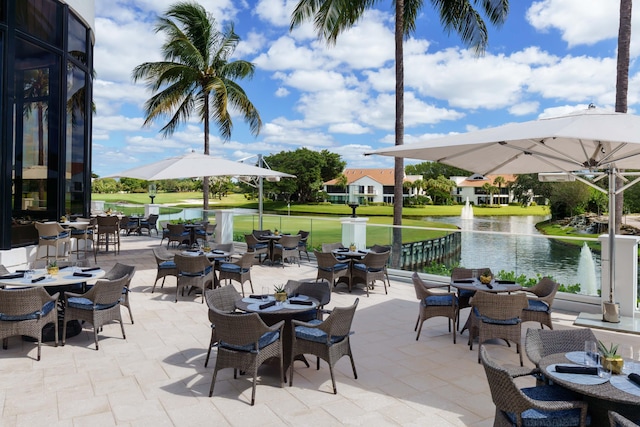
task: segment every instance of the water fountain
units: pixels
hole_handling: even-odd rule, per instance
[[[464,219],[473,219],[473,208],[470,204],[469,202],[469,198],[467,196],[465,204],[462,209],[461,214],[461,218]]]
[[[578,282],[581,288],[580,293],[587,295],[597,295],[596,274],[595,266],[591,251],[585,241],[581,250],[578,266]]]

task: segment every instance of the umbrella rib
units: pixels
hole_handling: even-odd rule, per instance
[[[531,148],[525,149],[511,144],[508,142],[504,141],[499,143],[500,144],[508,147],[522,152],[526,155],[531,155],[541,159],[557,160],[563,162],[568,162],[573,163],[580,167],[580,168],[584,168],[584,163],[572,158],[568,157],[560,152],[552,148],[547,145],[545,145],[543,141],[538,142],[532,141],[534,144]],[[546,148],[560,156],[557,156],[545,153],[535,150],[530,150],[537,145],[542,145]],[[562,167],[561,170],[565,170]]]

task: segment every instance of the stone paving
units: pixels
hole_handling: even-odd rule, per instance
[[[426,320],[419,342],[415,340],[414,326],[419,308],[411,283],[393,280],[387,296],[379,284],[368,298],[361,288],[350,293],[343,287],[335,288],[329,307],[348,305],[361,298],[353,325],[352,345],[358,376],[355,380],[347,357],[336,365],[337,396],[333,394],[327,365],[322,363],[320,371],[297,362],[293,387],[280,388],[275,367],[266,364],[259,372],[255,406],[250,406],[251,380],[243,376],[234,380],[231,368],[220,372],[213,397],[207,397],[216,356],[214,349],[208,369],[203,366],[210,335],[206,304],[202,304],[200,296],[186,295],[174,303],[175,279],[169,277],[164,286],[151,293],[156,271],[151,248],[159,244],[159,239],[142,236],[123,237],[120,255],[99,254],[97,264],[107,269],[118,261],[136,266],[131,296],[134,324],[123,309],[127,339],[122,339],[118,324],[106,325],[100,333],[100,351],[94,349],[92,330],[86,327],[81,334],[67,340],[65,347],[43,344],[41,361],[35,361],[36,346],[17,337],[9,338],[9,350],[0,350],[0,426],[189,426],[202,425],[231,426],[330,425],[407,426],[492,426],[494,409],[483,369],[477,362],[477,352],[468,350],[466,333],[453,343],[444,318]],[[314,259],[301,265],[269,266],[256,265],[252,269],[254,290],[296,279],[316,278]],[[516,350],[497,343],[489,348],[492,355],[506,363],[517,364]],[[597,338],[618,343],[635,341],[631,335],[595,330]],[[577,313],[554,313],[554,328],[570,328]],[[532,379],[521,379],[523,385],[534,384]],[[525,327],[538,327],[530,322]]]

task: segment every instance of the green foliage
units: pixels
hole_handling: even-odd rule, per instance
[[[598,340],[598,349],[601,354],[606,357],[613,357],[611,358],[618,356],[617,352],[618,348],[619,345],[611,343],[609,347],[606,346],[602,341]]]
[[[457,168],[437,162],[425,162],[413,165],[407,165],[404,172],[408,175],[423,175],[423,180],[434,179],[440,176],[450,177],[451,176],[468,176],[472,174],[472,172]]]
[[[99,193],[108,194],[117,193],[120,188],[119,183],[115,179],[111,178],[99,178],[93,180],[92,185],[92,192]]]
[[[458,265],[448,266],[444,264],[433,263],[423,268],[424,273],[437,275],[444,276],[450,276],[453,268]]]

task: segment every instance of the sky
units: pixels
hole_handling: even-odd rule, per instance
[[[489,24],[489,45],[481,57],[466,48],[456,33],[446,34],[431,1],[426,1],[416,22],[416,31],[405,43],[405,144],[454,133],[559,115],[595,104],[599,109],[614,110],[619,2],[611,0],[512,0],[507,22],[499,28]],[[393,158],[363,153],[394,144],[395,93],[394,48],[392,1],[381,1],[351,29],[341,34],[333,47],[318,38],[310,22],[290,32],[290,15],[298,0],[208,0],[200,2],[221,26],[232,23],[241,40],[231,60],[243,59],[256,65],[253,79],[238,81],[259,112],[264,126],[258,136],[252,135],[240,115],[233,113],[233,129],[230,141],[223,141],[213,124],[210,137],[211,155],[237,160],[304,148],[337,152],[350,168],[393,168]],[[153,95],[143,83],[133,83],[132,70],[141,63],[161,60],[162,35],[154,32],[154,25],[175,0],[96,0],[95,72],[92,171],[102,177],[173,156],[204,149],[204,133],[196,116],[165,138],[160,131],[165,121],[144,126],[144,102]],[[640,68],[637,63],[640,46],[640,12],[636,6],[633,15],[628,101],[629,113],[640,111]],[[407,158],[405,164],[418,163]]]

